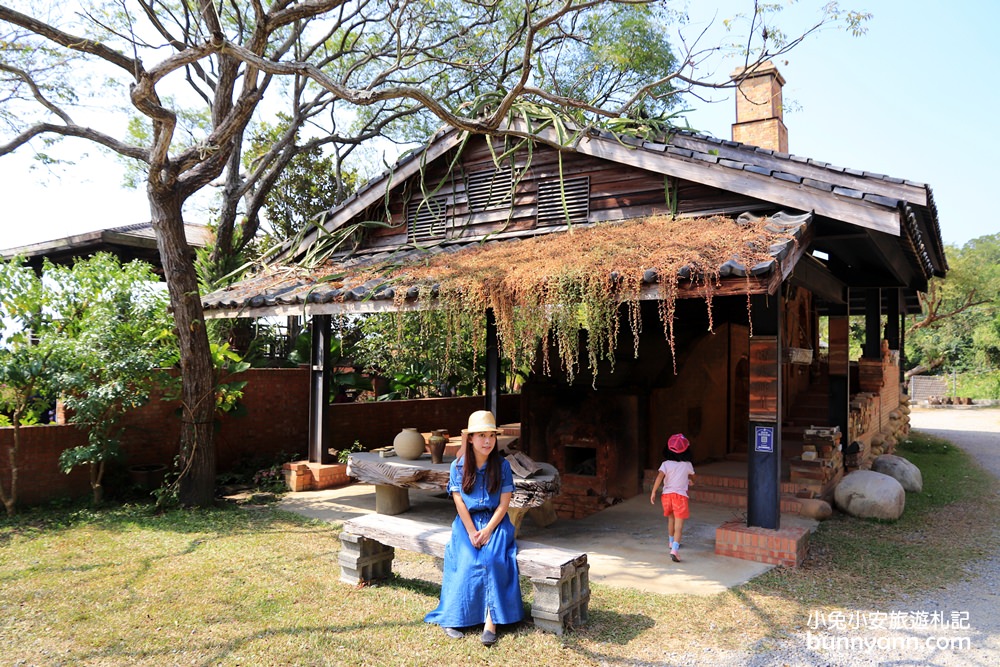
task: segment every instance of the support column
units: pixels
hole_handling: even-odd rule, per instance
[[[750,341],[749,394],[750,398],[748,448],[748,500],[747,526],[778,530],[780,526],[781,410],[781,300],[779,296],[755,295],[751,299],[752,335]]]
[[[862,356],[867,359],[881,359],[881,290],[877,288],[865,289],[865,339]]]
[[[830,304],[828,311],[829,361],[829,383],[828,423],[832,426],[838,426],[842,435],[841,439],[842,445],[847,446],[849,418],[849,324],[848,308],[846,304]]]
[[[313,315],[311,326],[310,404],[309,409],[309,439],[308,446],[310,463],[330,464],[335,462],[329,451],[330,435],[328,431],[328,415],[330,376],[330,362],[331,317],[327,315]]]
[[[885,336],[890,350],[900,350],[900,344],[901,340],[900,335],[901,326],[900,317],[900,292],[899,288],[891,288],[885,290],[887,299]],[[903,367],[900,359],[899,368],[899,382],[902,383],[903,379]]]
[[[504,422],[498,412],[500,388],[503,381],[502,373],[500,368],[499,345],[495,315],[493,309],[488,309],[486,313],[486,370],[485,409],[493,413],[497,420],[498,424]]]

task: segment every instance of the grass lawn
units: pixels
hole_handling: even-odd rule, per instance
[[[461,665],[473,664],[590,665],[660,663],[675,653],[748,646],[804,627],[811,610],[855,608],[889,611],[887,602],[915,589],[932,589],[965,576],[968,562],[997,547],[998,505],[992,480],[956,448],[943,441],[917,435],[898,452],[920,466],[924,476],[924,494],[908,495],[905,515],[895,523],[878,523],[834,515],[812,537],[808,561],[799,569],[776,569],[740,587],[712,597],[665,596],[592,584],[589,626],[559,638],[524,625],[487,651],[474,636],[455,642],[421,620],[437,603],[438,585],[402,576],[384,585],[357,589],[338,582],[338,528],[265,507],[251,509],[229,505],[208,510],[173,510],[157,516],[146,506],[109,507],[105,509],[47,508],[0,520],[0,653],[4,665]],[[403,573],[426,566],[427,557],[397,551]]]

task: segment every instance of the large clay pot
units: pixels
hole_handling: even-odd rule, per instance
[[[393,443],[393,447],[397,456],[403,459],[413,460],[418,459],[424,453],[426,444],[423,436],[418,432],[416,428],[403,428],[401,432],[395,436]]]
[[[437,464],[443,463],[443,457],[446,445],[448,440],[443,429],[438,429],[433,431],[431,436],[428,440],[431,455],[432,463]]]

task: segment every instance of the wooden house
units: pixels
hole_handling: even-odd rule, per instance
[[[635,229],[662,219],[693,229],[712,224],[724,231],[759,217],[780,240],[766,247],[766,259],[749,266],[729,259],[710,269],[712,280],[692,284],[690,267],[681,267],[676,276],[646,270],[637,294],[642,335],[621,334],[613,364],[602,361],[595,377],[583,368],[571,384],[563,373],[533,374],[520,398],[521,446],[532,458],[553,464],[562,474],[563,491],[556,505],[565,516],[581,516],[642,492],[671,432],[684,432],[692,441],[699,472],[720,461],[742,470],[743,486],[708,490],[709,495],[735,496],[747,505],[749,526],[777,529],[783,495],[794,494],[797,484],[821,495],[829,492],[844,464],[839,456],[826,456],[839,445],[860,452],[897,403],[903,315],[920,310],[916,295],[947,270],[935,204],[928,185],[791,155],[781,114],[781,75],[769,66],[742,84],[733,141],[682,131],[644,140],[595,130],[574,130],[569,143],[552,128],[512,127],[532,142],[497,162],[503,141],[447,129],[328,214],[323,228],[285,251],[286,264],[202,299],[208,317],[312,316],[318,333],[331,314],[434,307],[434,294],[414,289],[405,294],[366,276],[365,269],[388,258],[398,262],[529,242],[543,245],[590,228],[611,229],[622,246],[642,242]],[[862,360],[848,359],[848,315],[865,315],[866,335]],[[673,340],[668,343],[659,319],[666,284],[677,288]],[[308,268],[293,265],[339,234],[342,244],[321,264]],[[830,448],[820,443],[819,463],[803,463],[811,425],[830,437]],[[323,376],[317,369],[313,422],[323,429]],[[497,359],[491,355],[487,407],[497,409]],[[821,326],[828,327],[829,353],[820,357]],[[314,353],[321,356],[323,335],[314,338]],[[317,462],[325,455],[317,445],[309,456]],[[492,320],[487,334],[496,346]]]

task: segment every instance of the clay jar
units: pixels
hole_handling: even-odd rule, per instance
[[[423,436],[418,432],[416,428],[403,428],[401,432],[395,436],[393,443],[393,447],[397,456],[403,459],[414,460],[419,459],[424,452],[426,444]]]
[[[447,443],[447,438],[443,429],[438,429],[433,431],[428,441],[431,455],[432,463],[437,464],[443,463],[443,458],[445,447]]]

